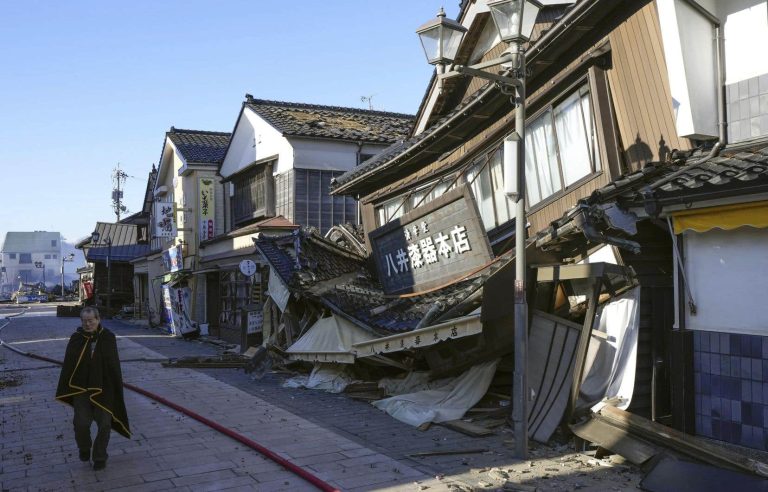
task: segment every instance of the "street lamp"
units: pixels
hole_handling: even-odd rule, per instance
[[[65,295],[64,284],[64,263],[66,262],[70,262],[74,261],[74,253],[71,253],[66,256],[62,256],[61,261],[61,295],[63,299]]]
[[[41,261],[34,261],[34,266],[39,269],[42,269],[43,277],[43,290],[47,289],[46,288],[45,269],[45,264]]]
[[[93,245],[105,244],[107,247],[106,266],[107,272],[107,293],[106,306],[107,316],[110,316],[111,310],[111,265],[110,261],[112,241],[110,237],[105,238],[102,243],[99,243],[100,235],[99,231],[93,231],[91,237],[91,241]]]
[[[464,32],[444,20],[445,15],[441,8],[437,19],[417,29],[429,63],[436,66],[440,85],[444,79],[460,76],[474,76],[495,82],[505,95],[514,92],[512,101],[516,108],[515,119],[515,133],[506,139],[504,146],[504,160],[505,194],[516,203],[515,223],[514,350],[515,359],[513,383],[513,401],[512,416],[515,438],[515,456],[524,459],[528,454],[528,403],[529,395],[527,371],[528,351],[528,309],[526,297],[526,262],[525,247],[526,225],[525,200],[525,88],[526,65],[523,44],[529,39],[538,13],[542,5],[534,0],[493,0],[487,4],[501,39],[510,45],[498,58],[470,66],[453,65],[446,73],[445,64],[454,60]],[[500,74],[487,72],[482,69],[498,66],[504,71]],[[432,57],[427,51],[427,46],[436,46],[432,51]]]

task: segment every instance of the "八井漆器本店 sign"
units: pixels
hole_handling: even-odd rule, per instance
[[[460,187],[425,205],[373,231],[369,235],[380,281],[386,294],[399,294],[415,292],[441,285],[465,274],[485,264],[492,259],[492,252],[474,200],[468,187]]]

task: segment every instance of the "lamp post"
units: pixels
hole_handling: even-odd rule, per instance
[[[64,284],[64,263],[66,262],[70,262],[74,261],[74,253],[70,253],[70,254],[66,256],[62,256],[61,261],[61,296],[63,299],[65,295]]]
[[[529,393],[527,372],[528,358],[528,309],[526,297],[526,259],[525,250],[526,228],[525,195],[525,85],[526,68],[523,45],[529,38],[541,5],[536,0],[494,0],[488,2],[488,7],[501,39],[510,45],[499,58],[469,66],[453,65],[446,72],[446,64],[454,62],[465,28],[454,21],[445,21],[445,12],[441,9],[436,19],[420,27],[417,31],[429,63],[435,65],[441,86],[444,79],[459,76],[474,76],[495,82],[505,94],[514,88],[514,96],[511,100],[515,106],[515,132],[505,141],[504,160],[505,194],[516,203],[515,223],[514,342],[514,363],[512,416],[515,439],[515,456],[522,459],[528,456],[528,407]],[[487,72],[482,69],[498,66],[503,70],[501,74]]]
[[[92,244],[97,245],[103,244],[107,246],[106,266],[107,272],[107,287],[106,306],[107,316],[111,316],[111,265],[110,261],[112,241],[110,237],[106,237],[103,241],[103,243],[99,243],[100,236],[99,232],[95,231],[92,234]]]

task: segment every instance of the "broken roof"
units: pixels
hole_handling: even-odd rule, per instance
[[[314,299],[333,311],[344,315],[371,331],[385,335],[410,331],[444,320],[441,318],[449,314],[460,316],[479,306],[479,299],[474,305],[453,310],[480,288],[489,275],[504,262],[486,268],[469,277],[460,279],[446,286],[421,293],[396,297],[386,296],[380,284],[370,272],[366,265],[366,259],[306,230],[301,230],[289,235],[274,238],[261,238],[256,241],[256,248],[292,292]],[[509,254],[501,259],[509,261]]]
[[[285,136],[323,138],[357,141],[372,143],[390,144],[406,138],[414,121],[414,115],[352,108],[254,99],[248,93],[244,104]]]
[[[632,210],[643,210],[648,216],[656,217],[664,212],[664,208],[676,205],[690,205],[707,200],[741,198],[768,192],[768,141],[762,140],[746,145],[726,147],[716,156],[708,158],[706,154],[700,150],[673,155],[670,163],[652,163],[640,170],[620,177],[594,192],[537,235],[537,245],[545,247],[572,242],[583,242],[585,235],[588,240],[632,248],[631,240],[633,225],[639,218]]]
[[[188,162],[218,164],[222,162],[231,137],[231,133],[221,132],[179,129],[171,127],[170,131],[166,133],[167,137],[171,140],[184,159]]]
[[[337,178],[332,188],[332,194],[366,194],[438,160],[441,156],[482,131],[490,125],[508,116],[512,108],[509,98],[496,84],[487,83],[420,134],[413,136],[398,146],[387,150],[354,169]],[[526,79],[526,90],[531,94],[548,82],[563,67],[585,54],[616,25],[644,6],[649,0],[630,2],[616,2],[608,0],[583,0],[577,3],[537,38],[526,51],[527,68],[530,74]]]

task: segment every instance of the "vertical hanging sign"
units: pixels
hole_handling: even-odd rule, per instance
[[[170,202],[154,202],[154,210],[153,219],[155,226],[155,237],[171,238],[176,236],[176,227],[174,213],[174,203]]]
[[[215,218],[214,199],[214,180],[210,178],[200,178],[199,183],[199,211],[200,215],[199,230],[199,239],[203,241],[214,237],[214,222]]]

